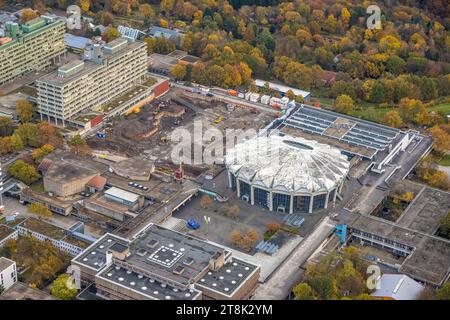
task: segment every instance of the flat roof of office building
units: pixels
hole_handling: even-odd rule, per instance
[[[9,259],[5,257],[0,257],[0,272],[8,268],[15,263],[14,261]]]
[[[14,229],[8,226],[2,225],[0,225],[0,241],[1,241],[6,238],[13,234],[15,231]]]
[[[132,268],[134,272],[140,273],[153,280],[171,285],[179,289],[183,290],[196,283],[201,286],[216,290],[224,294],[231,294],[252,274],[260,267],[231,257],[231,252],[217,245],[204,241],[193,236],[180,233],[153,224],[146,229],[137,234],[133,240],[127,240],[108,233],[73,260],[78,263],[99,271],[105,266],[107,250],[117,242],[129,248],[129,253],[124,261],[116,260],[116,266],[125,265]],[[217,271],[209,271],[209,263],[212,258],[223,254],[229,263],[225,265]],[[125,278],[122,273],[116,276],[110,276],[109,280],[115,282],[114,277],[120,285],[124,280],[120,281],[117,277]],[[100,276],[104,277],[113,269],[108,268],[106,272],[102,270]],[[119,268],[112,272],[120,271]],[[198,282],[198,278],[203,279]],[[131,277],[135,277],[129,273]]]
[[[89,43],[90,39],[85,37],[77,36],[74,35],[69,33],[65,33],[64,37],[66,45],[66,46],[81,50],[85,48],[86,44]]]
[[[82,69],[75,73],[71,75],[66,77],[62,77],[58,75],[58,71],[55,71],[41,77],[36,82],[43,82],[56,85],[63,85],[70,82],[75,80],[91,72],[96,69],[100,68],[104,66],[103,64],[99,64],[85,59]],[[108,53],[103,50],[103,57],[107,59],[115,59],[125,54],[130,51],[138,48],[145,45],[145,43],[138,41],[133,42],[129,42],[123,48],[112,53]],[[114,42],[110,42],[103,47],[108,48],[118,44]],[[70,62],[67,64],[60,67],[65,68]]]
[[[41,234],[49,237],[56,240],[60,240],[64,239],[67,235],[66,230],[57,226],[40,220],[33,217],[30,217],[20,224],[20,226],[27,229]]]
[[[126,201],[131,202],[133,203],[137,201],[139,197],[139,195],[122,189],[115,187],[111,187],[111,188],[106,191],[105,190],[105,195],[111,196],[117,198],[119,198]]]
[[[100,273],[96,276],[102,279],[127,288],[154,299],[163,300],[192,300],[201,295],[200,290],[192,289],[181,290],[143,275],[117,266],[112,265]]]
[[[408,207],[395,222],[387,221],[382,219],[369,216],[358,216],[353,222],[349,222],[350,227],[361,231],[370,233],[402,244],[412,249],[410,254],[401,267],[400,271],[420,280],[426,281],[437,284],[441,283],[446,277],[450,268],[450,240],[437,236],[436,231],[439,227],[440,220],[447,215],[450,207],[450,193],[424,186],[420,193],[415,197]]]

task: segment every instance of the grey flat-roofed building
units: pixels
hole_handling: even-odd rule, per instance
[[[64,38],[66,46],[73,49],[82,51],[90,40],[89,38],[77,36],[74,35],[69,33],[65,33]]]
[[[113,299],[247,299],[253,294],[258,282],[260,267],[232,257],[232,253],[224,248],[189,235],[183,234],[155,225],[151,225],[130,240],[107,234],[74,259],[72,263],[80,267],[82,279],[85,283],[94,282],[100,295]]]
[[[419,300],[420,296],[424,289],[424,287],[419,283],[407,276],[402,274],[383,274],[379,280],[378,279],[380,288],[371,294],[371,296],[382,298],[386,298],[396,300]]]
[[[123,38],[119,38],[106,44],[98,41],[89,42],[86,46],[81,61],[77,60],[61,67],[57,71],[39,78],[36,82],[38,94],[38,112],[49,121],[53,119],[56,123],[61,122],[65,125],[66,120],[82,113],[87,110],[105,111],[101,108],[109,102],[120,96],[132,88],[146,81],[147,75],[147,61],[146,44],[138,41],[130,42]]]
[[[450,240],[440,237],[435,234],[441,220],[448,214],[450,207],[450,193],[423,186],[421,190],[397,220],[393,222],[370,216],[359,216],[349,223],[349,231],[350,239],[366,245],[370,245],[384,250],[405,258],[399,267],[399,271],[408,275],[416,280],[437,286],[448,280],[450,273]]]
[[[30,71],[38,71],[43,70],[49,66],[58,59],[66,52],[64,40],[65,25],[62,21],[49,18],[39,17],[23,24],[19,24],[15,22],[9,21],[5,23],[5,37],[0,43],[0,84],[10,81]]]
[[[139,195],[122,189],[116,187],[112,187],[105,192],[105,197],[108,199],[119,202],[120,203],[131,206],[137,203],[138,199],[139,199]]]

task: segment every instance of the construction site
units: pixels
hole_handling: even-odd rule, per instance
[[[232,129],[236,130],[261,129],[273,120],[273,116],[257,109],[245,106],[239,106],[222,101],[216,97],[197,94],[174,87],[168,94],[142,107],[139,111],[115,118],[106,124],[105,133],[101,138],[97,135],[89,137],[88,144],[93,150],[113,153],[127,157],[131,157],[144,154],[155,161],[157,167],[171,175],[177,168],[170,157],[173,147],[179,142],[171,140],[171,134],[176,129],[184,129],[192,133],[195,124],[200,124],[204,130],[215,128],[219,130],[225,135],[226,130]],[[196,176],[211,169],[211,166],[199,165],[191,165],[185,163],[186,175]],[[201,144],[201,148],[205,148],[214,141],[204,141],[202,137],[193,137],[192,146],[192,151],[196,143]]]

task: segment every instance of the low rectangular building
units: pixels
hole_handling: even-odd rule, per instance
[[[350,237],[350,242],[355,242],[364,245],[370,245],[391,253],[396,256],[405,258],[397,267],[399,272],[403,273],[418,281],[435,286],[440,286],[450,278],[450,240],[435,235],[439,227],[440,220],[446,216],[450,207],[450,193],[424,186],[419,193],[408,206],[398,219],[394,222],[375,217],[359,215],[354,221],[350,222],[348,230]]]
[[[80,268],[83,285],[95,284],[98,295],[108,299],[188,300],[207,299],[234,300],[238,299],[243,300],[251,298],[256,288],[261,267],[233,257],[231,252],[219,246],[188,235],[183,234],[152,224],[129,240],[110,234],[105,235],[79,255],[72,260],[72,264]]]
[[[0,249],[8,240],[13,239],[17,239],[18,237],[18,231],[8,226],[0,224]]]
[[[30,217],[17,226],[17,230],[20,236],[30,236],[41,241],[49,241],[58,249],[72,256],[76,256],[89,246],[90,243],[82,239],[78,239],[66,230],[57,226],[32,217]]]
[[[0,285],[2,285],[5,290],[7,290],[17,282],[17,275],[16,262],[12,260],[8,259],[4,257],[0,257]]]
[[[112,187],[105,192],[105,197],[108,199],[128,206],[132,206],[136,204],[139,198],[139,195],[116,187]]]

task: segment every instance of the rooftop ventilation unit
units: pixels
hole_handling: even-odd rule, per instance
[[[146,255],[147,253],[148,252],[144,249],[142,248],[138,250],[137,251],[137,255],[141,256],[142,257]]]
[[[157,246],[159,242],[157,240],[151,239],[147,244],[147,246],[151,248],[155,248]]]
[[[180,275],[184,272],[185,268],[183,266],[179,265],[180,266],[175,267],[173,271],[174,274]]]
[[[191,265],[194,263],[194,259],[191,257],[187,257],[183,262],[183,264],[190,266]]]

